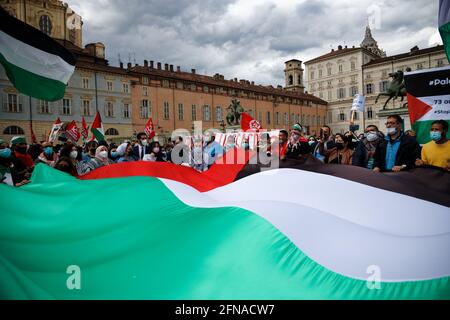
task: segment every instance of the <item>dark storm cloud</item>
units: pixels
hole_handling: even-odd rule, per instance
[[[343,0],[323,1],[232,0],[152,0],[148,1],[102,0],[71,0],[69,4],[84,17],[84,43],[99,41],[105,43],[111,64],[117,65],[119,53],[124,62],[128,62],[128,56],[140,64],[144,59],[159,61],[181,66],[185,70],[192,68],[211,74],[218,72],[224,74],[226,78],[244,78],[267,84],[283,84],[283,62],[293,58],[305,61],[329,51],[331,46],[336,48],[338,44],[359,45],[363,38],[368,16],[379,13],[380,28],[372,31],[380,46],[392,54],[407,50],[414,45],[427,46],[432,33],[437,24],[437,1],[421,0],[402,1],[398,0],[391,1],[383,0],[376,2],[370,0],[358,1]]]

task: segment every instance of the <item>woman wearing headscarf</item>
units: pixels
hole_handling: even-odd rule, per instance
[[[118,146],[118,147],[116,151],[118,153],[119,157],[117,161],[118,163],[125,162],[131,162],[136,161],[133,151],[133,147],[130,142],[125,142]]]
[[[95,152],[95,157],[90,160],[87,164],[90,170],[88,171],[94,170],[103,166],[109,165],[113,163],[108,157],[108,147],[102,145],[98,147],[97,148]]]

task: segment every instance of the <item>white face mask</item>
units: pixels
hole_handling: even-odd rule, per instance
[[[146,140],[141,140],[141,142],[143,146],[147,146],[148,145],[148,141]]]
[[[154,154],[155,153],[159,153],[160,149],[161,148],[156,147],[154,148],[153,149]]]
[[[78,155],[78,152],[76,151],[71,151],[70,156],[72,159],[76,159]]]
[[[378,134],[373,132],[369,132],[367,135],[367,140],[370,142],[376,141],[378,138]]]
[[[393,127],[395,128],[387,128],[386,132],[387,132],[388,135],[392,135],[396,134],[397,130],[397,128]]]
[[[99,153],[99,157],[103,159],[106,159],[108,156],[108,152],[106,151],[102,151]]]

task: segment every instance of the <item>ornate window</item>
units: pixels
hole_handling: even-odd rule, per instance
[[[42,15],[41,17],[40,15],[39,24],[40,30],[48,35],[51,35],[52,29],[52,23],[50,17],[47,15]]]
[[[6,128],[5,128],[3,132],[3,134],[8,135],[21,135],[25,134],[23,129],[17,126],[10,126]]]
[[[105,135],[112,136],[118,136],[119,134],[118,130],[114,128],[110,128],[106,130]]]

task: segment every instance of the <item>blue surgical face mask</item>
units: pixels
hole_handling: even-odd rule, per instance
[[[430,138],[435,141],[437,141],[441,140],[442,136],[442,135],[440,131],[431,131],[430,134]]]
[[[311,147],[315,142],[313,140],[309,140],[311,141],[308,141],[308,143]]]
[[[119,157],[119,156],[118,152],[114,151],[111,152],[111,157],[114,159],[118,157]]]
[[[0,149],[0,157],[3,158],[9,158],[11,155],[11,149],[7,148],[3,149]]]
[[[53,153],[53,148],[51,147],[47,147],[44,149],[44,153],[48,156],[51,156]]]

